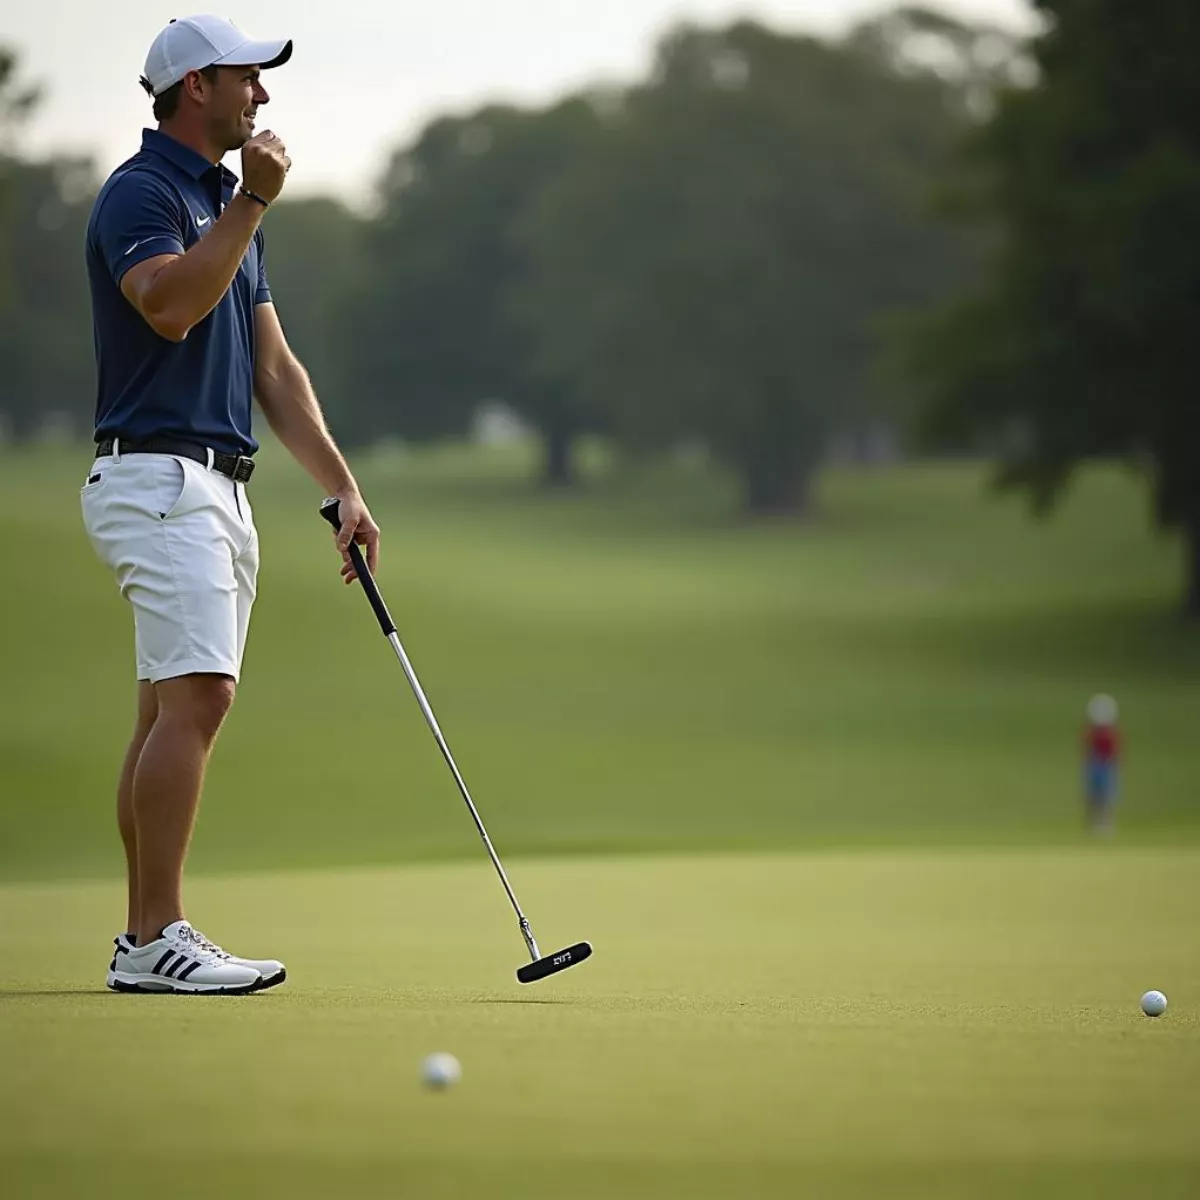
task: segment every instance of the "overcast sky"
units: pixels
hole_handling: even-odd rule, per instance
[[[747,15],[787,31],[834,32],[855,19],[892,6],[875,0],[503,0],[361,0],[341,4],[311,0],[263,0],[241,5],[225,0],[219,11],[252,37],[292,36],[296,46],[290,63],[263,76],[273,99],[258,121],[284,138],[293,161],[287,193],[333,192],[354,203],[366,197],[390,149],[412,135],[433,114],[495,100],[539,102],[591,81],[634,79],[646,68],[655,40],[678,18],[712,24]],[[0,16],[0,41],[19,53],[23,79],[43,85],[46,96],[18,144],[36,155],[55,149],[93,153],[104,175],[136,149],[142,126],[153,125],[148,99],[137,83],[150,42],[169,19],[206,9],[148,0],[16,0]],[[937,7],[1026,29],[1031,19],[1027,0],[940,0]],[[235,155],[227,163],[239,172]]]

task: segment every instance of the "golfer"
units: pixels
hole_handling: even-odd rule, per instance
[[[133,609],[138,716],[118,784],[118,821],[128,867],[128,916],[106,978],[113,990],[238,994],[273,986],[286,978],[282,962],[237,958],[206,938],[184,917],[182,874],[209,757],[240,677],[259,564],[259,544],[247,491],[258,445],[250,429],[253,396],[277,437],[324,491],[340,500],[341,528],[334,533],[347,583],[355,576],[346,548],[355,540],[375,569],[380,532],[327,428],[306,372],[286,342],[268,287],[261,222],[283,186],[290,163],[283,141],[270,130],[255,131],[257,115],[269,99],[260,74],[290,59],[291,40],[250,40],[226,18],[203,15],[170,22],[151,44],[140,83],[152,98],[157,129],[144,129],[141,149],[111,174],[93,203],[86,241],[98,377],[94,459],[81,490],[82,516],[90,541]],[[241,180],[221,164],[224,154],[241,150]]]

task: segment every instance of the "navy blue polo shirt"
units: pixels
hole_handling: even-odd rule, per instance
[[[168,253],[183,254],[213,228],[237,187],[237,176],[159,130],[145,129],[141,150],[114,171],[95,199],[87,232],[86,259],[91,290],[98,389],[95,418],[96,439],[117,435],[132,440],[154,436],[181,436],[227,453],[252,455],[259,447],[251,432],[254,359],[254,307],[271,300],[265,269],[262,230],[257,230],[231,285],[215,308],[178,344],[158,335],[119,290],[124,273],[147,258]]]

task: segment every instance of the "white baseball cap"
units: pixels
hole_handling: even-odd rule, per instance
[[[248,38],[228,19],[209,14],[200,14],[172,20],[156,37],[147,53],[142,84],[151,95],[156,96],[182,80],[188,72],[215,65],[238,66],[260,65],[263,69],[282,65],[291,57],[293,44],[291,39],[256,40]]]

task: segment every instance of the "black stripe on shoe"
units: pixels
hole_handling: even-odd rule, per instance
[[[164,966],[176,953],[173,949],[168,949],[161,957],[152,969],[153,974],[157,974],[161,973]]]
[[[199,960],[195,960],[178,975],[179,982],[186,981],[189,976],[200,966]]]
[[[169,967],[164,973],[168,977],[174,976],[178,970],[190,961],[185,955],[181,954]]]

